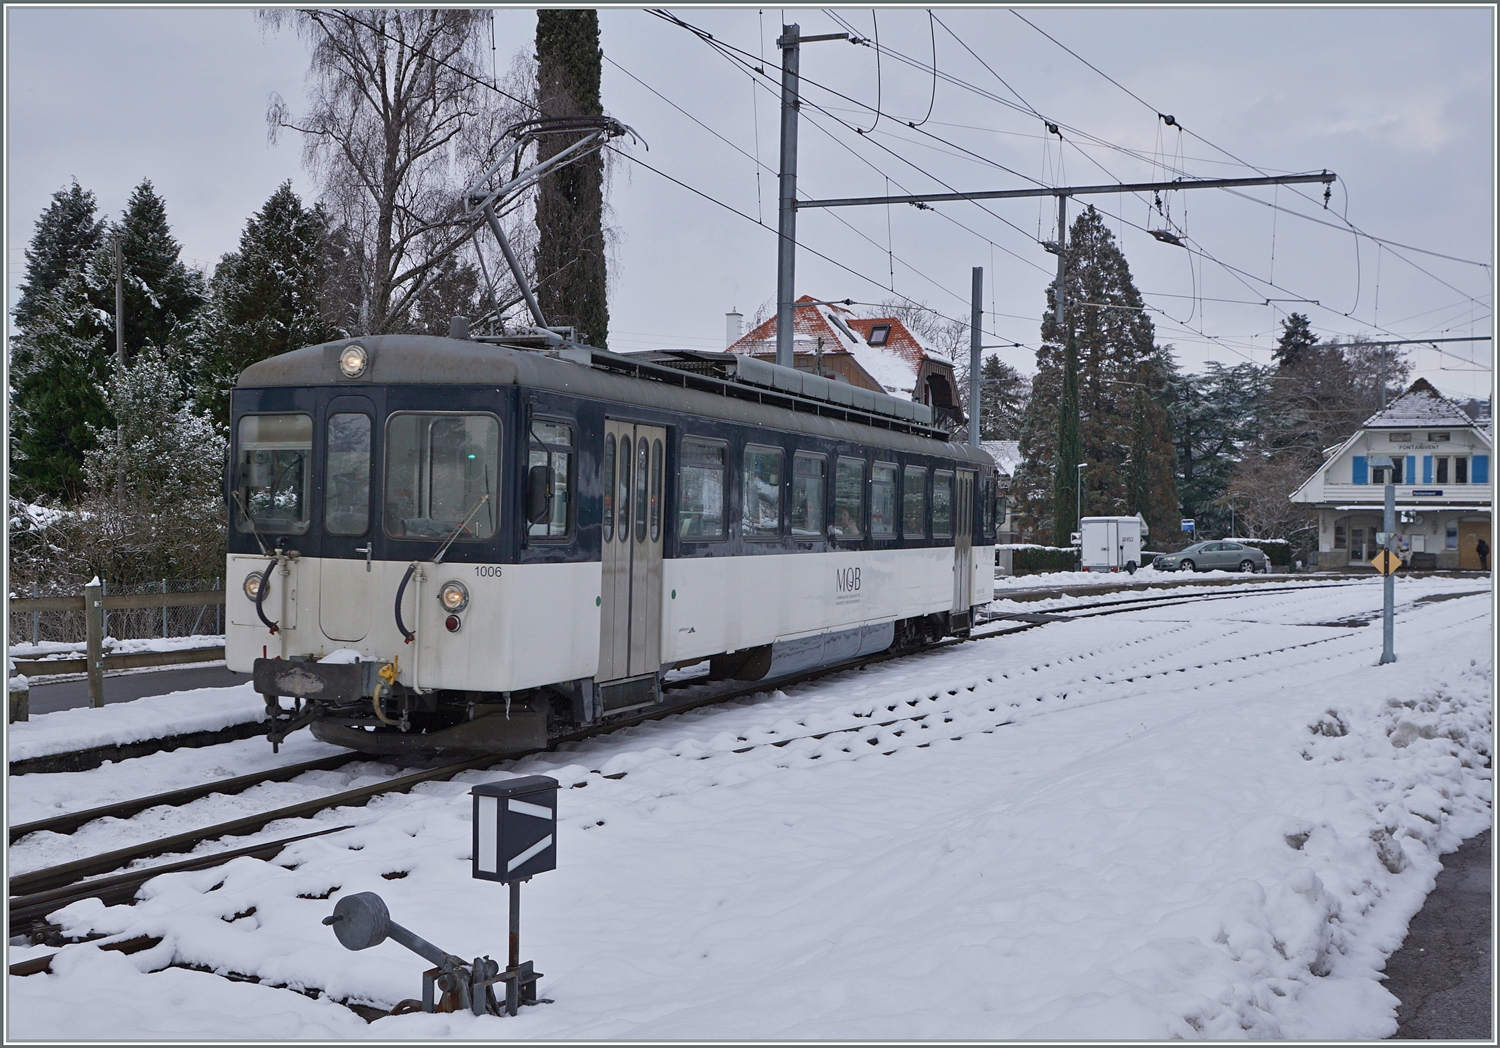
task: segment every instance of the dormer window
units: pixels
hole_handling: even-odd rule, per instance
[[[1443,442],[1450,441],[1452,435],[1448,432],[1428,432],[1427,437],[1429,442]]]
[[[1410,442],[1413,435],[1409,432],[1396,432],[1394,431],[1389,433],[1388,438],[1390,442],[1397,443]]]
[[[872,346],[880,346],[885,345],[888,341],[891,330],[891,325],[887,324],[877,324],[872,327],[868,342]]]

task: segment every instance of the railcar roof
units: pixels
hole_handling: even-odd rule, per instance
[[[687,374],[666,376],[673,381],[656,381],[593,367],[541,351],[446,337],[402,334],[353,338],[305,347],[255,363],[241,373],[236,388],[386,385],[520,386],[770,428],[882,446],[914,453],[947,457],[992,469],[993,461],[983,450],[929,436],[782,406],[795,400],[769,390],[741,387],[744,398],[707,391],[715,382]],[[345,378],[338,366],[340,352],[352,342],[363,346],[370,357],[366,372],[358,379]],[[825,405],[828,414],[838,412],[837,406]]]

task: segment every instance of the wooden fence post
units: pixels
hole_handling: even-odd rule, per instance
[[[39,626],[40,614],[37,612],[33,612],[31,618],[31,638],[33,646],[39,644]],[[35,599],[39,597],[39,583],[34,580],[31,584],[31,596]]]
[[[162,610],[162,637],[165,638],[169,636],[168,623],[168,609],[164,603]],[[164,595],[168,593],[168,587],[167,580],[163,579],[161,582],[161,590]]]
[[[103,585],[96,575],[93,580],[84,587],[86,635],[86,664],[90,704],[94,707],[104,707],[102,653],[104,614],[102,603]]]

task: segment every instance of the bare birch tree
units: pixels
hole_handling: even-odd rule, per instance
[[[453,288],[436,293],[433,284],[451,279],[457,288],[473,283],[473,218],[465,214],[460,194],[470,176],[490,162],[504,127],[526,117],[520,93],[489,82],[480,63],[480,34],[489,24],[484,10],[378,9],[274,9],[258,13],[262,24],[276,30],[289,25],[310,45],[309,111],[298,118],[278,94],[272,94],[266,117],[272,142],[286,129],[302,135],[304,162],[320,181],[323,202],[344,232],[362,328],[373,334],[431,326],[436,318],[421,316],[423,302],[454,300]]]

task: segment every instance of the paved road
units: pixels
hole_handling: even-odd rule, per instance
[[[1493,977],[1491,957],[1491,830],[1466,840],[1458,850],[1444,857],[1444,868],[1422,909],[1412,920],[1403,946],[1388,959],[1386,987],[1399,999],[1397,1039],[1475,1039],[1493,1042],[1491,1016]]]
[[[233,673],[222,665],[210,665],[158,670],[148,672],[107,675],[104,682],[105,703],[123,702],[143,697],[190,689],[233,686],[250,680],[250,674]],[[29,697],[29,712],[34,715],[89,705],[86,678],[69,681],[31,686]]]

